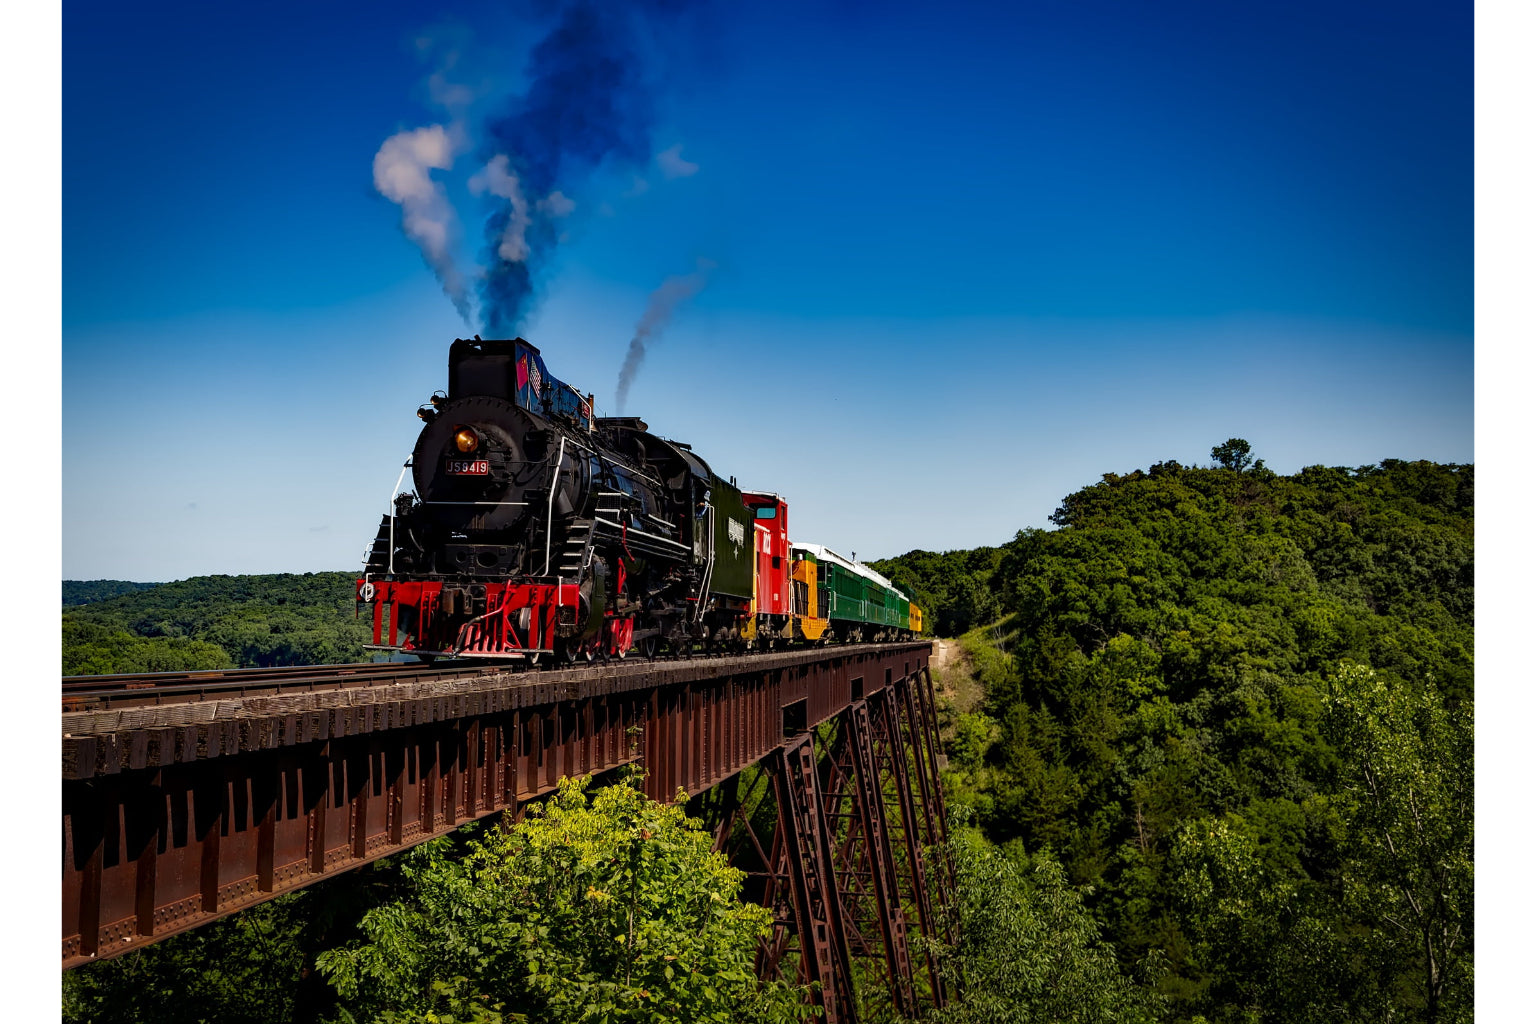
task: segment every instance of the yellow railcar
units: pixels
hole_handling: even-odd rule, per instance
[[[818,564],[815,558],[802,551],[793,551],[793,557],[791,577],[793,594],[793,614],[795,638],[813,642],[821,641],[830,624],[826,612],[824,597],[824,586],[818,583]]]

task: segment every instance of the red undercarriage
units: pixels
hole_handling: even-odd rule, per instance
[[[409,652],[488,657],[519,657],[553,652],[562,608],[568,625],[575,623],[579,601],[578,584],[477,583],[475,601],[480,606],[479,586],[484,588],[483,612],[468,618],[442,612],[444,582],[437,581],[357,581],[357,600],[373,602],[373,646]],[[624,655],[633,644],[634,618],[609,614],[595,637],[569,641],[579,653]]]

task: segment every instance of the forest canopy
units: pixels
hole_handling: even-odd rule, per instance
[[[67,581],[63,617],[63,674],[71,675],[334,663],[367,660],[363,645],[371,640],[371,622],[355,617],[355,574],[343,572],[198,577],[159,585],[127,584],[129,591],[115,586],[123,581]],[[69,598],[99,595],[70,607]]]
[[[951,711],[947,792],[995,845],[1058,858],[1128,970],[1150,958],[1167,965],[1158,986],[1176,1020],[1470,1019],[1472,933],[1473,466],[1391,460],[1359,468],[1312,466],[1290,476],[1275,474],[1235,438],[1212,452],[1218,464],[1202,469],[1169,462],[1103,479],[1066,497],[1052,517],[1056,530],[1027,529],[999,548],[943,553],[913,552],[874,567],[926,598],[941,629],[976,627],[963,641],[986,689],[979,707]]]

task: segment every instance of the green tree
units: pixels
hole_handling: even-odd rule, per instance
[[[1262,460],[1255,462],[1251,454],[1251,444],[1242,438],[1230,438],[1225,442],[1212,448],[1211,453],[1213,459],[1223,468],[1241,473],[1252,467],[1259,470],[1263,468]]]
[[[444,841],[422,847],[407,870],[413,884],[409,897],[372,910],[360,922],[366,941],[322,954],[317,961],[356,1021],[415,1020],[454,1014],[453,1006],[511,1007],[532,1022],[705,1020],[712,1021],[789,1021],[809,1015],[799,992],[782,982],[760,984],[752,969],[757,942],[771,930],[768,910],[738,900],[743,874],[711,850],[711,836],[679,806],[652,803],[630,782],[609,786],[588,797],[588,780],[562,780],[558,792],[516,824],[508,820],[470,844],[467,858],[452,858]]]
[[[1353,913],[1373,927],[1385,984],[1406,980],[1426,1020],[1472,1020],[1473,833],[1473,740],[1471,700],[1448,707],[1433,687],[1404,685],[1355,664],[1340,669],[1326,702],[1325,730],[1342,758],[1342,795],[1350,835],[1344,867],[1346,898]]]
[[[1032,857],[1023,868],[998,848],[986,843],[974,830],[956,827],[947,848],[957,873],[950,920],[960,936],[956,944],[929,943],[944,979],[961,993],[956,1001],[925,1019],[946,1024],[1016,1024],[1067,1021],[1083,1024],[1131,1024],[1159,1019],[1161,1002],[1147,983],[1140,983],[1122,974],[1113,947],[1101,939],[1099,926],[1083,905],[1082,894],[1069,885],[1061,865],[1046,852]]]
[[[334,663],[366,659],[363,647],[371,638],[371,622],[358,617],[354,591],[355,573],[328,572],[255,576],[211,576],[121,590],[105,580],[66,586],[66,601],[83,593],[97,595],[86,603],[67,604],[63,616],[65,674],[75,674]]]
[[[294,1019],[304,955],[300,939],[312,911],[313,897],[309,891],[279,897],[229,918],[172,938],[143,950],[79,967],[64,974],[62,1018],[66,1024],[197,1024],[215,1020],[225,1024],[286,1024]]]
[[[1320,1024],[1342,1019],[1380,1019],[1392,1017],[1378,990],[1361,977],[1356,961],[1349,953],[1331,896],[1266,860],[1256,830],[1240,815],[1219,819],[1201,819],[1185,825],[1174,839],[1171,858],[1174,892],[1184,929],[1192,944],[1188,972],[1206,989],[1198,1003],[1215,1021]]]

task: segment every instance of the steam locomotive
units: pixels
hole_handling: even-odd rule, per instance
[[[408,463],[415,491],[401,494],[405,468],[367,556],[356,599],[372,607],[374,649],[415,653],[427,661],[439,656],[574,661],[657,653],[768,648],[777,644],[896,639],[921,632],[921,610],[883,576],[817,545],[790,543],[785,499],[773,493],[742,491],[733,478],[721,478],[687,444],[658,437],[636,417],[595,418],[593,400],[550,374],[538,349],[522,339],[484,341],[477,336],[450,345],[448,386],[417,411],[424,424]]]

